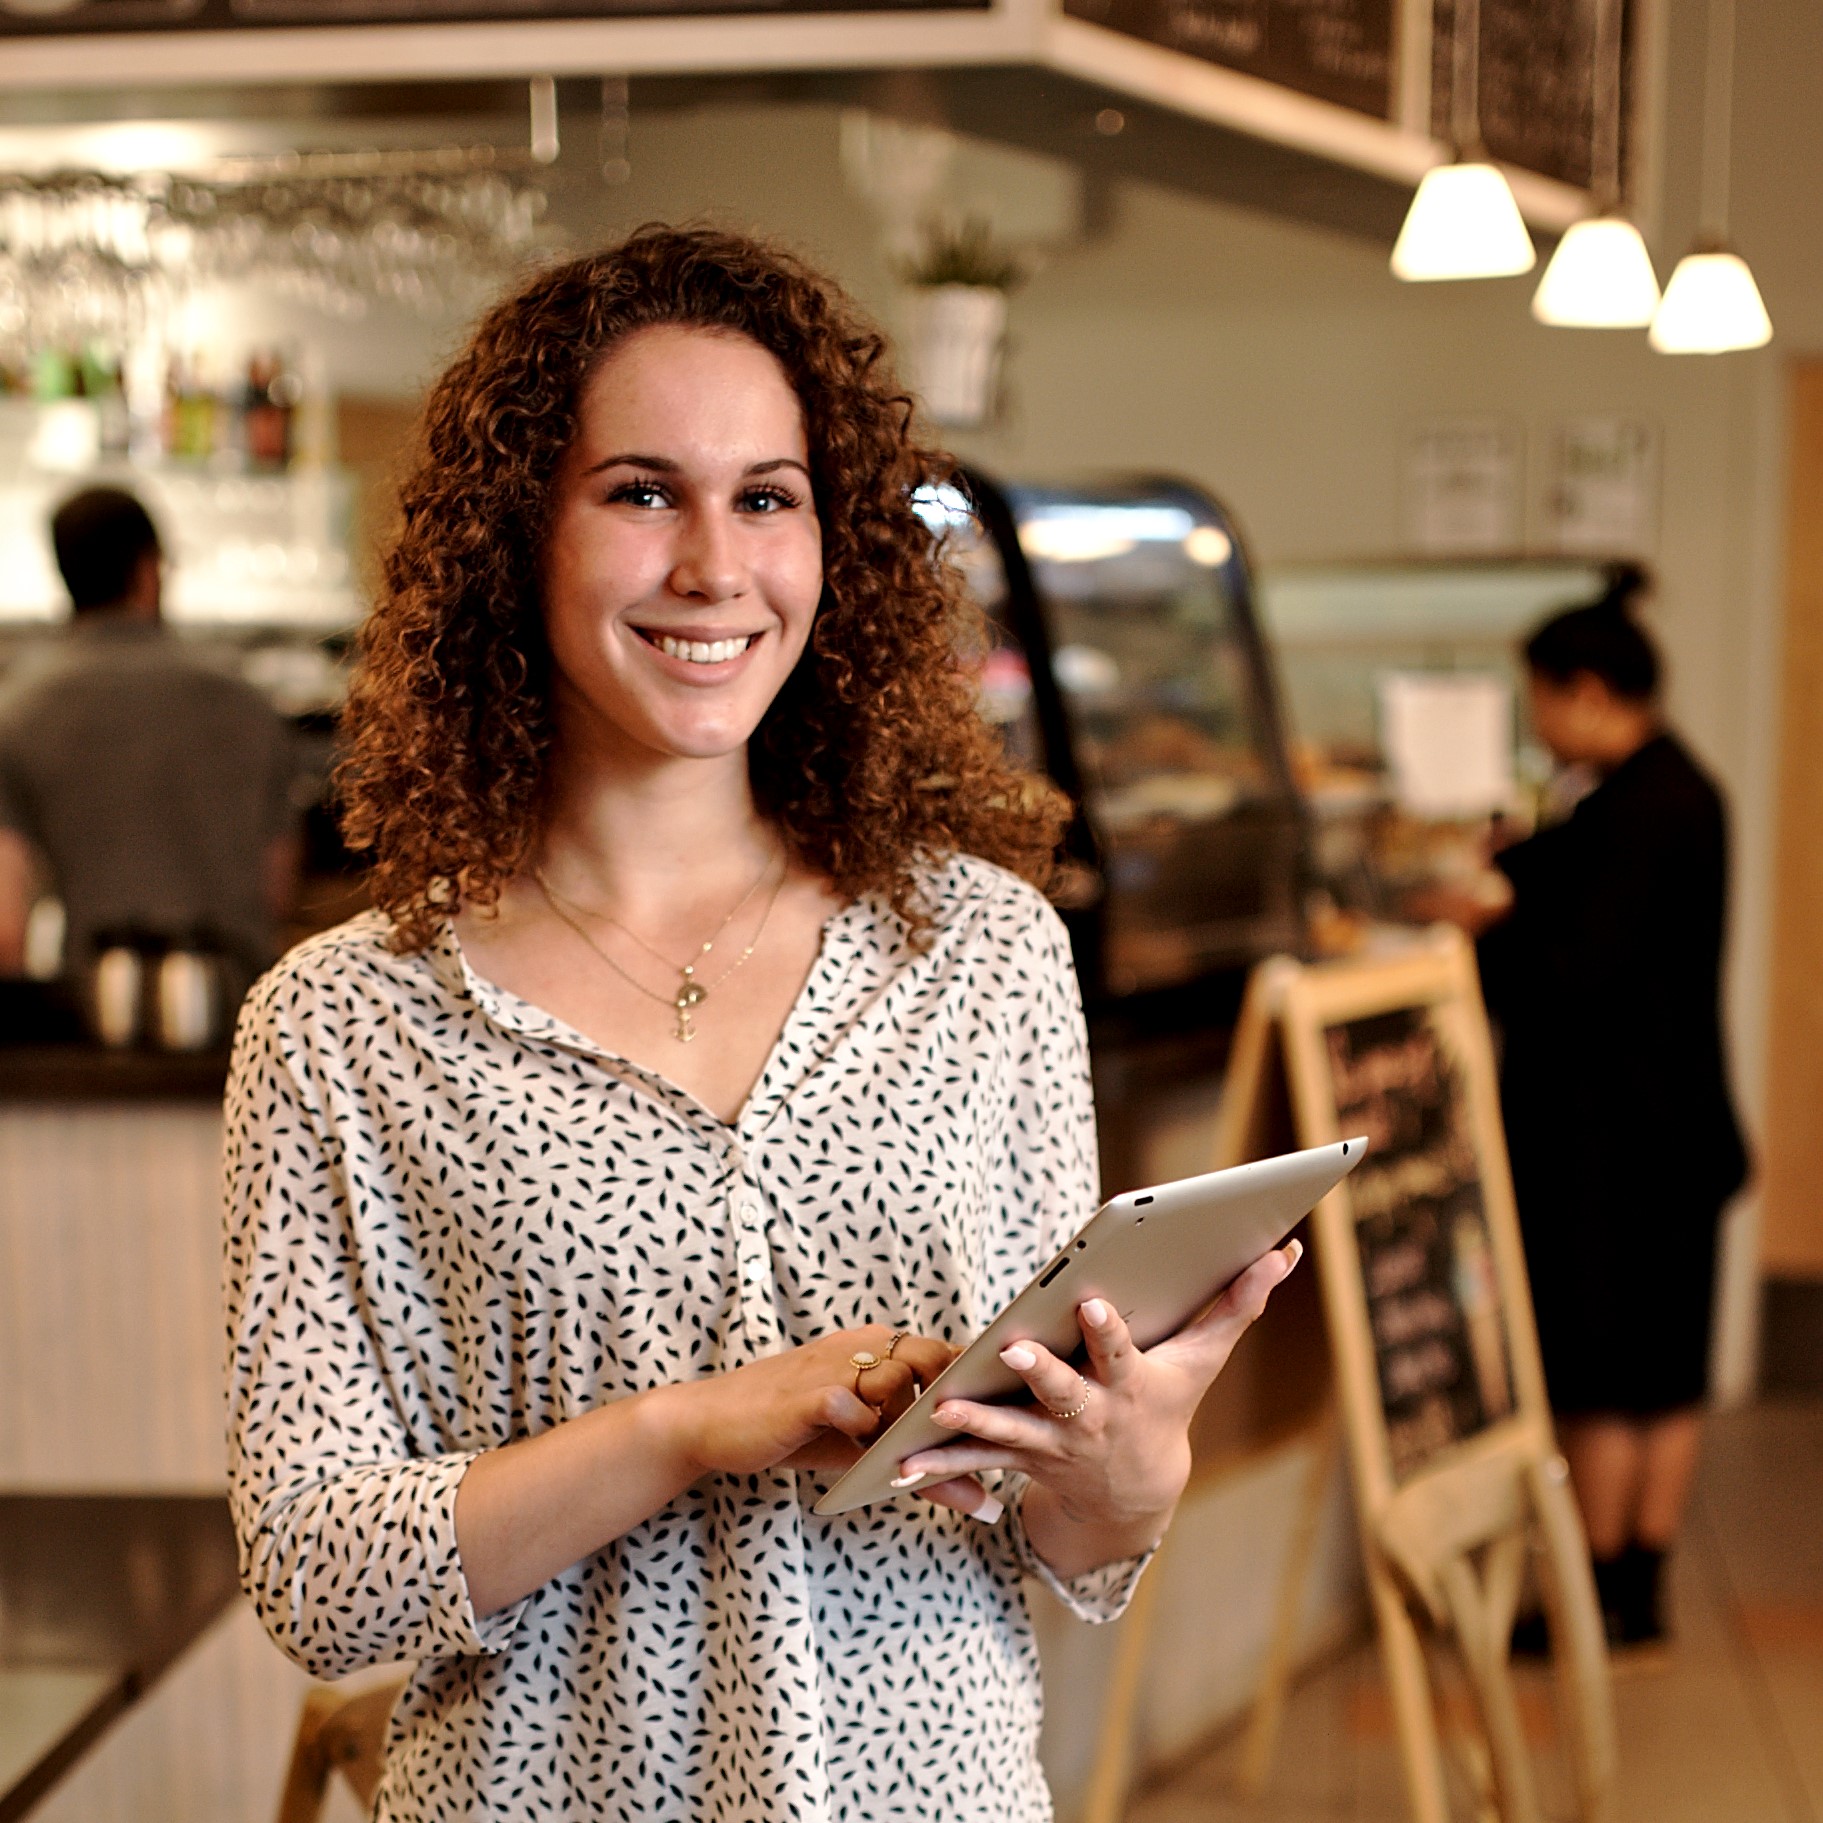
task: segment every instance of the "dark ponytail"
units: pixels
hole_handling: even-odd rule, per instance
[[[1655,645],[1633,615],[1634,601],[1649,590],[1651,578],[1641,565],[1617,562],[1607,568],[1603,593],[1593,601],[1555,615],[1532,632],[1523,649],[1528,668],[1559,685],[1568,685],[1578,674],[1587,673],[1599,679],[1617,697],[1634,702],[1648,702],[1657,695],[1663,668]]]

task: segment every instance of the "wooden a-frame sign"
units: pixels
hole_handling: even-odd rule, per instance
[[[1581,1823],[1601,1823],[1608,1810],[1616,1755],[1611,1686],[1587,1548],[1551,1425],[1502,1126],[1493,1053],[1472,950],[1459,933],[1441,928],[1386,956],[1307,966],[1279,958],[1254,971],[1234,1038],[1216,1152],[1222,1165],[1366,1133],[1369,1158],[1315,1210],[1311,1222],[1367,1574],[1415,1823],[1448,1823],[1451,1805],[1425,1636],[1455,1645],[1482,1737],[1471,1767],[1480,1814],[1508,1823],[1538,1823],[1536,1784],[1508,1664],[1508,1642],[1529,1559],[1534,1564],[1550,1630],[1575,1814]],[[1289,1670],[1290,1641],[1309,1552],[1294,1547],[1280,1606],[1283,1636],[1270,1656],[1247,1760],[1262,1778]]]

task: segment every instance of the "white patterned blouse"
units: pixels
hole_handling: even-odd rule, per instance
[[[467,1595],[452,1518],[457,1485],[475,1455],[646,1387],[721,1371],[831,1330],[877,1322],[961,1341],[983,1324],[1094,1206],[1097,1174],[1084,1028],[1064,930],[1037,893],[995,866],[961,857],[929,876],[935,941],[917,954],[888,910],[862,899],[829,920],[814,968],[746,1105],[731,1126],[671,1085],[472,973],[452,933],[422,956],[395,956],[374,913],[302,945],[261,982],[242,1014],[228,1108],[226,1279],[231,1490],[246,1589],[278,1644],[322,1677],[396,1659],[417,1664],[394,1718],[378,1818],[590,1819],[590,1823],[1040,1822],[1051,1810],[1036,1752],[1042,1702],[1021,1571],[1041,1576],[1084,1619],[1110,1619],[1126,1602],[1138,1561],[1059,1583],[1034,1556],[1020,1525],[1017,1477],[995,1528],[908,1497],[828,1520],[810,1511],[828,1479],[788,1472],[712,1477],[510,1609],[478,1619]]]

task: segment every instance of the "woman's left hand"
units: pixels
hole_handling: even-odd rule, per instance
[[[1211,1306],[1174,1335],[1142,1352],[1118,1312],[1101,1299],[1089,1299],[1077,1311],[1087,1350],[1087,1370],[1082,1373],[1035,1342],[1014,1343],[1000,1356],[1033,1391],[1035,1406],[1003,1406],[948,1399],[935,1411],[936,1420],[969,1435],[955,1443],[917,1452],[901,1464],[902,1475],[936,1474],[947,1478],[921,1490],[940,1502],[970,1510],[975,1485],[954,1479],[987,1470],[1020,1470],[1051,1494],[1064,1520],[1115,1537],[1162,1530],[1189,1476],[1189,1426],[1198,1404],[1245,1332],[1303,1253],[1296,1240],[1257,1259]]]

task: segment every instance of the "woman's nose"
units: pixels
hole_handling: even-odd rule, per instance
[[[674,593],[687,598],[714,602],[729,600],[745,593],[747,580],[735,528],[722,513],[703,511],[689,514],[684,525],[671,578]]]

